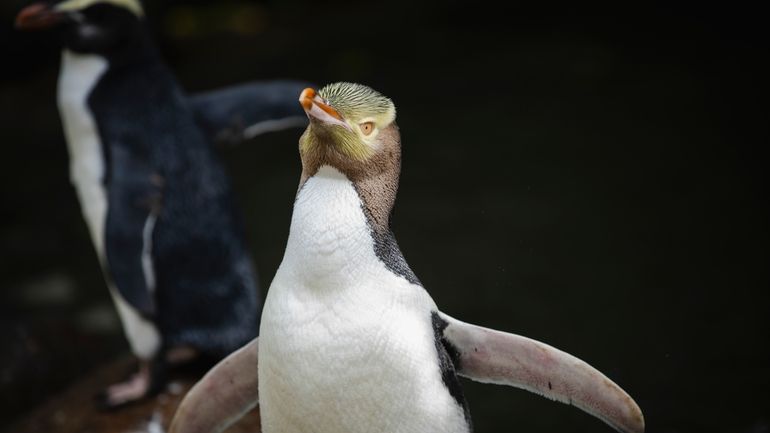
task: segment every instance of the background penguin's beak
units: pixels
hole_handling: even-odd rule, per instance
[[[306,113],[309,119],[315,119],[324,123],[334,125],[339,125],[349,130],[353,129],[345,122],[343,118],[336,109],[329,105],[318,95],[314,89],[310,88],[305,88],[299,97],[299,101]]]
[[[15,24],[16,28],[23,30],[37,30],[51,27],[62,21],[65,14],[59,11],[54,10],[50,4],[44,3],[35,3],[22,9],[16,17]]]

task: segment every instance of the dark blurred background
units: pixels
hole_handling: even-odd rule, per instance
[[[343,80],[367,83],[395,100],[404,144],[403,172],[393,227],[409,262],[443,311],[463,320],[540,339],[587,360],[625,388],[643,408],[649,432],[770,432],[770,310],[768,300],[768,211],[766,160],[768,113],[765,92],[768,25],[761,11],[723,5],[693,8],[636,3],[605,9],[571,6],[494,6],[488,3],[391,1],[378,3],[295,1],[247,2],[145,1],[150,27],[165,59],[189,92],[257,79],[296,78],[321,83]],[[97,265],[97,261],[68,176],[68,159],[54,99],[60,47],[48,34],[14,32],[11,21],[26,0],[3,0],[0,4],[0,396],[0,430],[96,367],[128,350]],[[234,179],[264,289],[282,258],[300,167],[296,143],[299,129],[264,136],[222,153]],[[519,390],[464,382],[477,432],[578,432],[611,430],[580,412]]]

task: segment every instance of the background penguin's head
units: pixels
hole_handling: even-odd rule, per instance
[[[140,30],[143,17],[143,9],[138,0],[61,0],[31,4],[17,15],[16,22],[17,28],[25,30],[55,29],[61,32],[63,45],[70,50],[80,53],[105,54],[118,50],[132,40]]]
[[[310,120],[308,127],[300,139],[300,151],[303,167],[301,184],[325,165],[333,166],[354,183],[377,227],[387,228],[398,185],[401,159],[400,133],[395,122],[396,112],[395,106],[391,100],[369,87],[359,84],[341,82],[328,85],[317,92],[309,88],[304,90],[300,96],[300,101]]]

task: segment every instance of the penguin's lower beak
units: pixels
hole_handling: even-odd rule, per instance
[[[338,111],[328,104],[318,95],[314,89],[310,88],[306,88],[301,93],[299,100],[308,117],[311,121],[315,119],[324,123],[334,125],[338,125],[350,130],[352,129],[345,121]]]
[[[65,14],[52,8],[51,4],[43,3],[35,3],[22,9],[16,17],[15,23],[16,29],[27,30],[36,30],[48,28],[57,24],[63,20]]]

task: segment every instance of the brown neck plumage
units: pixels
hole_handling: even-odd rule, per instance
[[[333,143],[325,142],[332,139],[321,131],[312,131],[316,136],[319,145],[313,146],[301,155],[303,168],[299,190],[309,178],[315,175],[324,164],[335,168],[345,175],[354,185],[364,205],[365,210],[371,220],[373,228],[379,232],[384,233],[389,230],[390,216],[395,200],[399,181],[401,157],[400,136],[398,128],[395,122],[380,131],[379,136],[380,147],[375,154],[365,161],[356,161],[338,152]],[[312,123],[304,133],[311,134]]]

